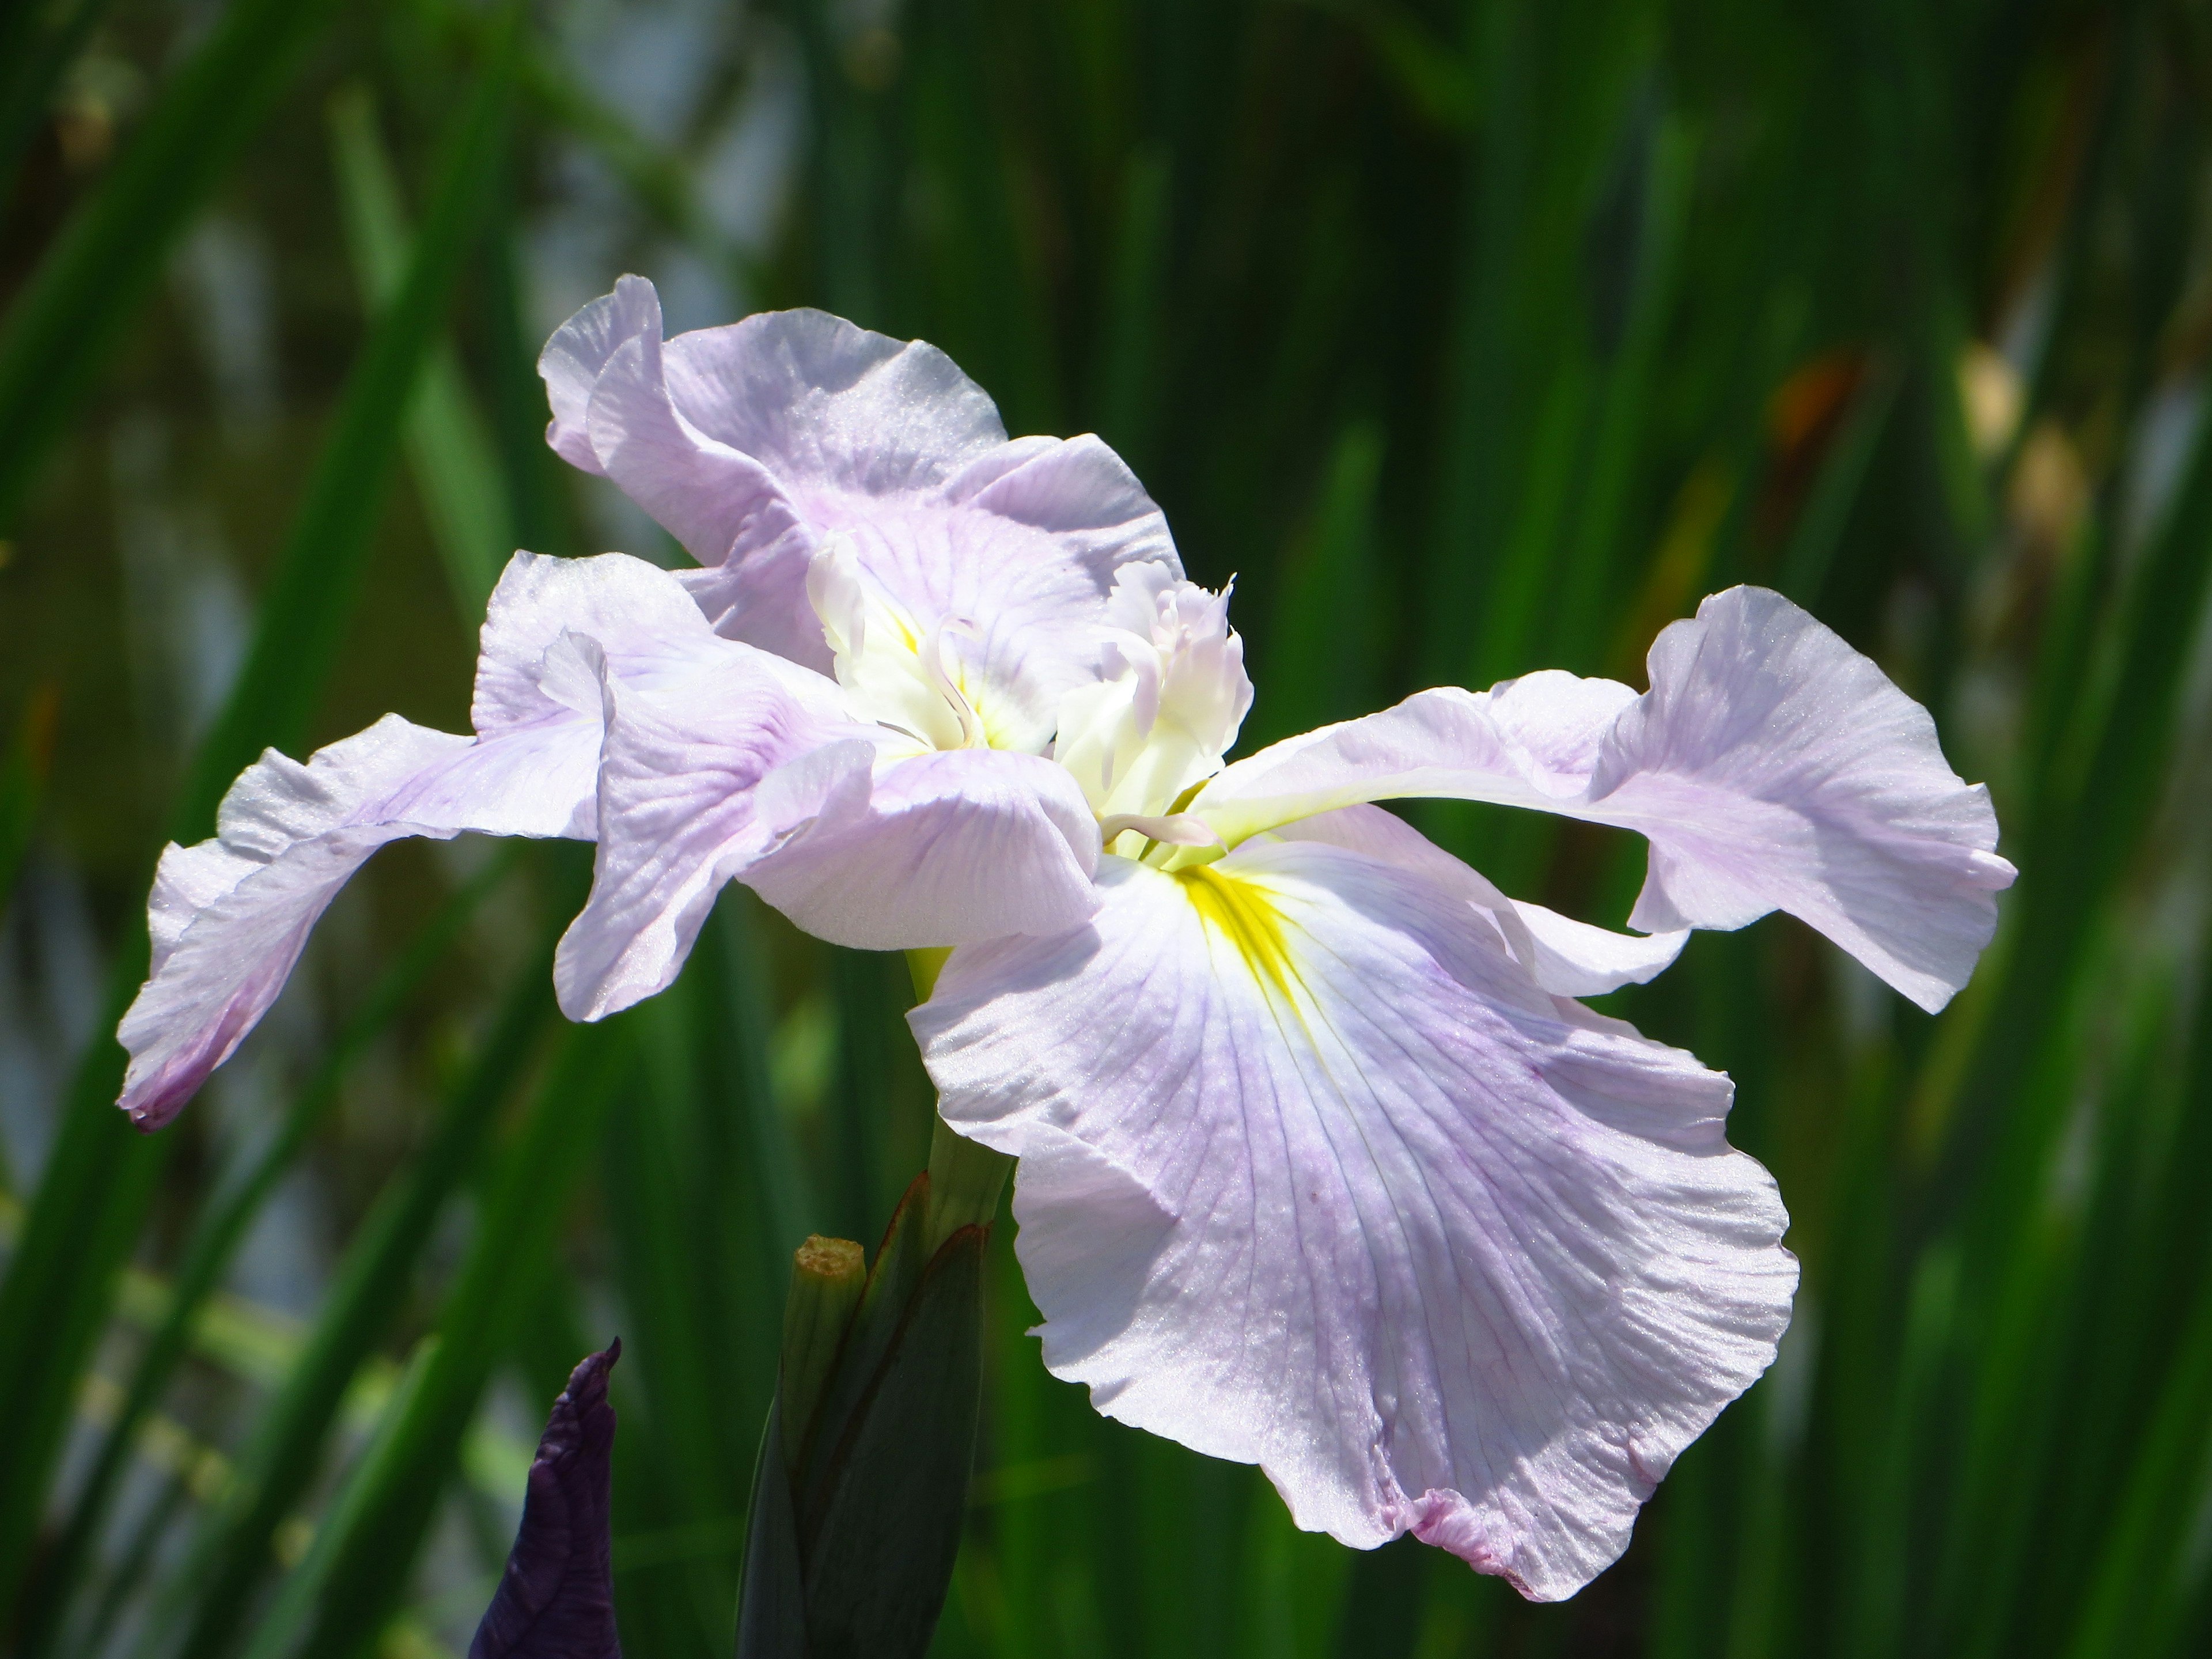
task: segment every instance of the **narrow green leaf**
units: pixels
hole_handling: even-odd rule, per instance
[[[371,1644],[399,1605],[437,1504],[456,1467],[462,1439],[495,1369],[520,1331],[534,1285],[548,1270],[568,1200],[597,1146],[601,1121],[633,1060],[629,1025],[618,1022],[571,1029],[528,1115],[498,1156],[491,1188],[465,1261],[440,1317],[438,1348],[395,1428],[387,1455],[366,1480],[356,1507],[334,1531],[333,1558],[321,1588],[314,1623],[300,1650],[313,1659],[348,1659]]]
[[[921,1659],[935,1627],[958,1547],[974,1455],[980,1395],[981,1276],[988,1229],[967,1226],[954,1233],[927,1263],[862,1407],[829,1462],[817,1522],[803,1531],[808,1645],[817,1659]]]
[[[1244,744],[1251,747],[1371,711],[1382,702],[1379,670],[1388,613],[1386,579],[1377,545],[1377,494],[1384,447],[1382,432],[1373,422],[1359,422],[1346,428],[1335,442],[1309,529],[1283,562],[1273,601],[1264,659],[1255,665],[1257,696]]]
[[[1156,146],[1139,150],[1126,163],[1122,182],[1123,204],[1117,231],[1099,362],[1095,368],[1098,430],[1141,477],[1149,462],[1161,412],[1158,406],[1162,313],[1170,250],[1169,238],[1173,203],[1171,159],[1165,151]]]
[[[459,611],[465,623],[479,617],[517,540],[509,520],[507,496],[487,428],[469,392],[451,341],[441,339],[423,364],[405,416],[407,454]],[[372,315],[391,301],[405,276],[410,235],[396,171],[377,130],[374,103],[367,88],[355,85],[333,96],[329,110],[339,191],[357,282]]]
[[[139,1430],[191,1346],[201,1312],[262,1210],[336,1102],[358,1060],[404,1007],[488,896],[507,878],[516,866],[519,847],[506,849],[447,902],[372,986],[293,1103],[282,1125],[239,1179],[215,1196],[201,1214],[175,1273],[167,1311],[149,1340],[60,1536],[47,1553],[16,1632],[17,1653],[26,1659],[43,1652],[54,1632],[64,1596],[105,1521]]]
[[[2084,688],[2073,727],[2054,757],[2045,787],[2013,853],[2025,872],[1998,1004],[1983,1030],[1938,1191],[1957,1190],[1956,1171],[1967,1158],[1987,1158],[1977,1188],[1970,1273],[1979,1281],[2008,1259],[2015,1232],[2033,1214],[2038,1178],[2063,1124],[2063,1091],[2026,1090],[2025,1080],[2039,1074],[2065,1024],[2056,1017],[2085,964],[2084,939],[2165,793],[2165,770],[2174,740],[2181,681],[2212,577],[2212,419],[2200,419],[2181,483],[2146,552],[2103,652],[2111,669],[2102,684]],[[2017,1109],[2025,1096],[2041,1109]]]
[[[0,920],[5,917],[9,901],[28,850],[51,766],[58,704],[58,692],[51,685],[40,688],[25,708],[4,755],[0,755]]]
[[[1914,1545],[1915,1476],[1932,1451],[1933,1404],[1956,1319],[1960,1273],[1956,1253],[1944,1249],[1923,1255],[1914,1273],[1895,1389],[1887,1417],[1887,1438],[1869,1480],[1862,1534],[1852,1540],[1850,1571],[1841,1577],[1845,1596],[1839,1654],[1886,1659],[1899,1652],[1907,1635],[1909,1565]]]
[[[829,1483],[827,1474],[863,1404],[863,1397],[891,1347],[930,1258],[924,1239],[928,1200],[928,1176],[917,1176],[895,1212],[871,1263],[868,1281],[831,1378],[799,1455],[801,1474],[793,1482],[803,1540],[817,1528]]]
[[[1817,608],[1850,518],[1865,486],[1871,462],[1895,403],[1901,379],[1892,363],[1877,360],[1852,395],[1850,410],[1823,459],[1815,485],[1793,530],[1783,557],[1778,586],[1780,591],[1807,608]]]
[[[737,1659],[812,1659],[807,1639],[805,1595],[784,1439],[780,1430],[780,1400],[771,1409],[757,1460],[750,1501],[738,1619]]]
[[[197,842],[211,830],[216,804],[233,777],[264,745],[296,746],[334,659],[396,446],[399,413],[441,321],[498,168],[514,51],[512,33],[456,125],[429,218],[402,293],[373,332],[356,368],[264,599],[249,658],[192,765],[171,822],[177,841]],[[117,1270],[133,1243],[170,1141],[133,1135],[114,1108],[125,1058],[110,1033],[148,970],[149,941],[134,925],[118,951],[95,1039],[64,1101],[60,1134],[20,1246],[0,1286],[0,1393],[16,1430],[12,1457],[0,1469],[0,1606],[12,1603],[41,1510],[70,1395],[104,1316]],[[101,234],[67,234],[0,329],[0,499],[31,435],[9,424],[21,374],[54,374],[40,331],[67,325],[73,297],[50,295],[51,282],[100,282],[72,262],[106,253]],[[157,115],[138,141],[141,148],[217,96],[207,76],[234,76],[236,103],[253,104],[278,45],[324,9],[241,0],[179,78],[182,114]],[[117,177],[140,179],[131,189],[185,188],[161,161],[130,173],[127,160]],[[168,206],[148,207],[156,230]]]
[[[1620,337],[1612,350],[1573,529],[1553,580],[1559,611],[1554,641],[1560,664],[1587,672],[1601,672],[1621,586],[1620,551],[1630,501],[1654,415],[1653,398],[1660,352],[1675,311],[1680,248],[1686,220],[1697,150],[1695,140],[1680,118],[1668,113],[1650,121],[1642,176],[1636,183],[1638,227]]]
[[[419,1341],[362,1450],[335,1492],[304,1556],[284,1580],[268,1610],[258,1621],[242,1659],[283,1659],[295,1647],[349,1540],[356,1533],[377,1492],[392,1479],[395,1466],[406,1454],[406,1426],[420,1409],[441,1343],[434,1334]]]
[[[2145,1651],[2138,1644],[2143,1626],[2167,1614],[2178,1559],[2189,1537],[2191,1508],[2203,1504],[2203,1479],[2212,1443],[2212,1415],[2205,1407],[2212,1394],[2212,1295],[2203,1295],[2191,1313],[2181,1348],[2166,1379],[2139,1451],[2130,1467],[2116,1521],[2090,1566],[2083,1610],[2066,1650],[2069,1659],[2108,1659],[2108,1656]]]
[[[165,255],[268,114],[309,46],[338,9],[331,0],[239,0],[227,8],[203,45],[175,71],[106,178],[68,222],[0,324],[0,526],[14,520],[49,444],[59,430],[164,268]]]
[[[309,481],[286,550],[264,599],[261,625],[229,702],[203,746],[181,810],[182,839],[196,839],[230,779],[269,741],[261,732],[273,726],[279,748],[296,744],[312,706],[296,687],[325,673],[343,633],[343,608],[330,600],[356,585],[375,519],[361,506],[380,495],[396,459],[404,413],[441,335],[451,298],[504,170],[505,138],[520,40],[519,15],[510,6],[504,39],[489,55],[446,144],[432,200],[404,280],[378,321],[346,388],[330,439]],[[293,556],[299,546],[314,549],[313,560]],[[284,711],[272,721],[264,708]]]
[[[270,1565],[269,1540],[313,1479],[349,1382],[390,1324],[447,1201],[474,1167],[499,1109],[512,1095],[541,1033],[556,1016],[549,984],[553,939],[550,934],[525,965],[480,1048],[449,1091],[429,1137],[402,1174],[381,1194],[346,1252],[307,1348],[265,1409],[239,1462],[233,1491],[212,1514],[166,1594],[143,1654],[148,1659],[175,1650],[189,1659],[214,1659],[226,1651],[251,1611],[253,1593]]]

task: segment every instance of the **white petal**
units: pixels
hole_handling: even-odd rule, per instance
[[[1994,850],[1998,830],[1984,787],[1966,786],[1944,762],[1932,720],[1863,656],[1784,598],[1740,587],[1706,599],[1696,619],[1671,624],[1651,648],[1649,694],[1557,673],[1534,674],[1479,694],[1449,688],[1419,693],[1394,709],[1282,742],[1223,771],[1189,805],[1231,845],[1262,829],[1356,802],[1424,794],[1525,805],[1638,830],[1653,844],[1649,877],[1631,924],[1661,933],[1691,927],[1736,927],[1778,908],[1808,921],[1923,1007],[1938,1009],[1964,983],[1996,926],[1993,895],[2016,873]]]
[[[178,1111],[258,1020],[283,988],[313,925],[341,886],[378,846],[409,836],[446,838],[465,830],[541,835],[569,817],[569,804],[548,801],[535,762],[537,733],[479,740],[424,729],[391,715],[364,732],[318,751],[305,766],[270,750],[235,782],[220,806],[217,836],[189,848],[172,845],[163,853],[149,908],[154,949],[149,978],[122,1021],[118,1036],[131,1057],[120,1103],[143,1128],[158,1127]]]
[[[1227,626],[1228,589],[1212,592],[1170,575],[1155,565],[1139,564],[1120,571],[1104,626],[1098,629],[1098,678],[1061,697],[1053,755],[1076,775],[1101,817],[1165,815],[1192,786],[1218,772],[1252,701],[1252,685],[1243,669],[1242,640]]]
[[[1495,929],[1503,945],[1545,991],[1565,997],[1592,996],[1648,981],[1673,963],[1688,938],[1688,929],[1645,936],[1617,933],[1568,918],[1541,906],[1510,899],[1479,872],[1430,842],[1411,826],[1378,806],[1354,805],[1289,823],[1271,833],[1279,840],[1321,842],[1374,857],[1418,876],[1437,891],[1461,899]]]
[[[1057,933],[1087,918],[1098,904],[1091,878],[1099,859],[1099,830],[1076,784],[1064,769],[1041,757],[981,749],[924,754],[879,768],[866,796],[854,796],[842,811],[826,811],[744,871],[742,879],[805,930],[834,943],[880,950],[928,948],[1019,934]]]
[[[1021,1160],[1013,1205],[1049,1368],[1090,1386],[1098,1409],[1212,1455],[1261,1463],[1304,1525],[1365,1547],[1410,1530],[1543,1600],[1570,1595],[1620,1554],[1638,1506],[1680,1449],[1771,1361],[1796,1279],[1771,1178],[1723,1140],[1728,1080],[1534,985],[1477,915],[1408,871],[1324,843],[1253,842],[1218,864],[1170,874],[1112,858],[1101,863],[1104,904],[1090,925],[1053,939],[1005,940],[954,951],[931,1000],[911,1016],[949,1122]]]
[[[607,724],[599,775],[599,840],[592,894],[558,946],[554,975],[562,1008],[573,1019],[598,1019],[658,993],[675,979],[720,887],[769,848],[855,787],[864,795],[875,750],[871,729],[852,720],[836,686],[819,675],[750,647],[720,641],[720,656],[711,669],[668,685],[629,684],[607,671],[600,676]]]
[[[1019,733],[1014,746],[1040,751],[1050,736],[1058,696],[1088,672],[1084,634],[1098,620],[1119,568],[1148,561],[1181,574],[1164,518],[1126,466],[1097,438],[1006,440],[990,399],[934,347],[888,339],[818,312],[769,313],[664,343],[649,284],[625,277],[616,295],[586,307],[556,335],[542,365],[556,405],[555,446],[574,459],[580,441],[591,459],[671,529],[708,569],[686,574],[685,586],[722,633],[826,672],[830,662],[805,590],[808,560],[827,535],[848,532],[865,569],[926,629],[963,620],[976,630],[960,652],[1004,706],[981,709],[994,728]]]
[[[656,993],[674,979],[720,885],[739,878],[820,938],[867,948],[911,948],[1073,925],[1096,908],[1090,877],[1097,856],[1097,827],[1066,773],[1042,758],[975,749],[882,763],[882,730],[852,720],[842,692],[830,680],[754,648],[724,641],[727,659],[714,674],[660,689],[608,681],[608,724],[599,786],[599,847],[592,897],[562,943],[555,975],[563,1008],[574,1018],[598,1018]]]

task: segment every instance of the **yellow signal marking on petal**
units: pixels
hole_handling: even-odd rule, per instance
[[[1287,1000],[1297,975],[1286,944],[1281,918],[1263,891],[1252,884],[1206,865],[1175,871],[1171,876],[1182,885],[1202,922],[1237,950],[1255,978],[1272,985]]]

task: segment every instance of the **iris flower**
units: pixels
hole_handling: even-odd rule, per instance
[[[597,1020],[670,984],[723,884],[743,881],[806,931],[849,947],[951,951],[911,1023],[951,1129],[1019,1160],[1012,1208],[1048,1366],[1112,1417],[1267,1473],[1300,1525],[1367,1547],[1410,1531],[1540,1600],[1571,1595],[1624,1549],[1636,1511],[1678,1455],[1773,1358],[1798,1277],[1774,1180],[1724,1139],[1729,1079],[1577,1000],[1657,974],[1694,927],[1736,928],[1778,908],[1800,917],[1923,1009],[1938,1009],[1966,981],[2011,879],[1986,792],[1954,775],[1928,713],[1804,610],[1755,587],[1715,594],[1651,646],[1647,690],[1543,671],[1480,691],[1442,688],[1224,764],[1253,696],[1223,592],[1187,581],[1160,509],[1099,439],[1006,438],[992,401],[941,352],[799,310],[665,339],[652,285],[628,277],[560,328],[542,356],[557,453],[625,489],[697,559],[680,573],[618,554],[570,561],[517,553],[489,605],[468,736],[389,718],[299,763],[270,751],[228,794],[215,840],[166,851],[151,902],[155,967],[120,1032],[132,1058],[122,1103],[145,1127],[169,1119],[270,1006],[335,890],[383,842],[468,831],[596,840],[595,886],[557,953],[557,994],[571,1018]],[[1649,841],[1648,877],[1625,934],[1510,898],[1374,802],[1419,796],[1497,802],[1637,830]]]

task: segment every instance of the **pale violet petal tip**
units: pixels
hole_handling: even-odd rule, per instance
[[[221,805],[216,837],[189,848],[172,847],[163,855],[149,905],[153,947],[149,977],[120,1023],[118,1037],[131,1056],[119,1103],[142,1127],[156,1128],[175,1114],[261,1018],[285,984],[314,924],[343,884],[377,848],[402,836],[447,837],[467,830],[528,835],[568,834],[580,803],[562,794],[562,778],[587,787],[597,723],[477,739],[430,731],[390,715],[366,731],[319,750],[304,765],[271,750],[240,776]]]
[[[574,1019],[598,1019],[662,990],[675,979],[720,887],[760,855],[865,786],[874,747],[851,720],[834,683],[754,647],[718,640],[714,657],[687,678],[660,684],[626,680],[607,667],[600,678],[606,724],[599,772],[599,846],[592,896],[562,939],[556,957],[556,987],[563,1012]]]

